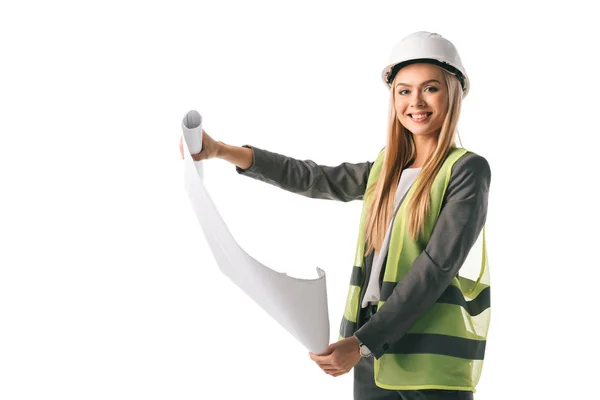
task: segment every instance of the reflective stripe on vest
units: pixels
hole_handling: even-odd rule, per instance
[[[490,311],[490,291],[486,252],[484,228],[459,272],[431,309],[418,318],[401,340],[390,345],[385,354],[374,361],[375,382],[379,387],[396,390],[445,389],[475,391],[483,363]],[[468,152],[464,149],[453,148],[436,176],[430,192],[430,210],[425,219],[424,232],[413,241],[408,232],[408,214],[407,205],[416,188],[416,184],[412,185],[398,210],[393,224],[378,308],[387,300],[396,285],[408,271],[419,254],[425,249],[439,215],[454,163]],[[365,275],[364,259],[366,214],[372,197],[365,194],[361,217],[353,270],[340,332],[340,339],[352,336],[356,330],[362,290],[368,279]],[[375,184],[381,172],[385,148],[378,156],[370,172],[367,187]],[[467,271],[466,265],[475,262],[474,271]]]

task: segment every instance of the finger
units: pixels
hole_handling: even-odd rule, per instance
[[[323,356],[317,355],[313,353],[311,353],[310,357],[313,361],[318,362],[318,363],[323,362],[328,360],[327,356]]]
[[[318,367],[322,369],[323,371],[328,370],[335,369],[336,367],[335,365],[329,364],[322,364],[316,363]]]
[[[335,369],[336,370],[325,371],[326,373],[327,374],[333,377],[336,377],[344,374],[345,372],[343,370]]]
[[[182,141],[182,137],[180,137],[179,145],[180,155],[181,153],[181,158],[184,159],[183,145]]]
[[[319,360],[315,360],[316,363],[321,367],[332,367],[335,365],[328,361]]]
[[[343,375],[349,371],[341,370],[343,371],[339,371],[330,375],[334,376],[332,377],[337,377]]]
[[[314,360],[317,365],[321,368],[331,368],[336,367],[331,363],[326,361],[320,360]]]
[[[340,370],[338,368],[331,366],[327,366],[329,367],[322,367],[321,369],[325,372],[329,374],[334,373]]]
[[[340,370],[334,369],[322,369],[324,373],[328,375],[332,375],[338,372]]]

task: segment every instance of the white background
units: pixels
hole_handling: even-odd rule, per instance
[[[185,191],[178,147],[181,119],[190,108],[202,112],[206,132],[231,145],[247,144],[325,165],[372,160],[384,145],[389,92],[379,78],[393,44],[418,29],[440,33],[457,46],[472,83],[459,123],[463,146],[488,158],[492,171],[487,230],[493,293],[493,311],[485,364],[476,399],[592,398],[598,369],[597,294],[598,267],[597,166],[598,107],[597,22],[587,2],[494,3],[389,1],[367,2],[300,1],[243,1],[137,2],[2,2],[0,9],[0,399],[351,399],[352,373],[336,379],[324,374],[308,357],[307,351],[220,273],[196,220]],[[237,174],[233,165],[221,160],[208,160],[205,183],[225,220],[241,246],[266,265],[298,276],[315,277],[316,265],[326,270],[332,341],[336,338],[352,266],[361,205],[304,198]]]

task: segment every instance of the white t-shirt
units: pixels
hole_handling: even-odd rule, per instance
[[[399,181],[395,197],[395,203],[393,217],[389,225],[380,251],[374,254],[371,272],[362,305],[363,308],[370,304],[375,305],[380,301],[380,291],[379,278],[381,271],[383,262],[388,251],[389,245],[389,239],[391,232],[391,228],[395,219],[396,214],[399,208],[400,202],[404,196],[408,191],[416,179],[422,168],[407,168],[402,171]]]

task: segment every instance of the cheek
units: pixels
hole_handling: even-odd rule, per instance
[[[442,105],[439,109],[438,107],[439,112],[438,113],[438,118],[442,121],[444,120],[447,114],[448,108],[447,110],[447,105]]]
[[[441,112],[445,114],[447,110],[448,106],[448,101],[447,96],[448,95],[444,94],[435,98],[435,107]]]
[[[395,108],[396,112],[399,116],[402,116],[403,115],[405,111],[407,106],[405,103],[406,102],[396,100],[395,104]]]

